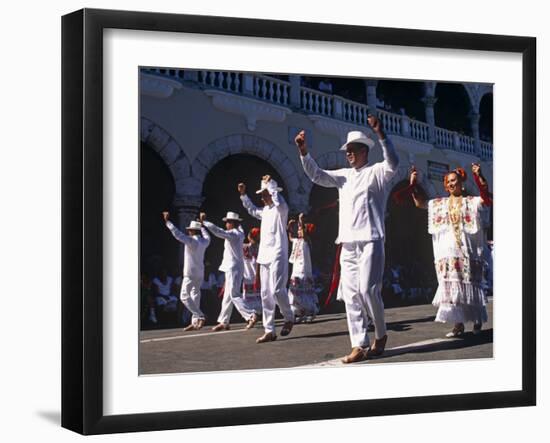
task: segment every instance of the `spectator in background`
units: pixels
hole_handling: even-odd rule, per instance
[[[152,282],[153,292],[155,298],[156,306],[167,312],[172,312],[177,310],[177,298],[174,294],[173,296],[172,287],[174,279],[168,275],[166,268],[162,268],[158,276],[154,278]]]
[[[318,89],[322,92],[329,94],[332,94],[333,88],[331,83],[326,77],[319,82]]]
[[[156,316],[156,312],[155,299],[154,300],[152,281],[147,273],[142,272],[140,280],[140,295],[142,318],[148,315],[148,320],[155,325],[158,321]]]

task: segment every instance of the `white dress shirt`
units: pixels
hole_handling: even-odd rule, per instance
[[[224,272],[228,272],[236,268],[244,268],[244,263],[243,244],[245,235],[241,227],[229,230],[225,230],[208,221],[204,221],[203,224],[213,235],[224,240],[224,250],[222,262],[219,268],[220,271]]]
[[[261,220],[261,236],[257,261],[260,264],[269,264],[276,260],[288,260],[288,241],[287,232],[288,206],[282,195],[275,191],[271,191],[271,196],[274,204],[267,205],[260,209],[254,205],[247,195],[241,195],[241,200],[245,208],[251,216]]]
[[[326,170],[320,169],[315,161],[310,155],[300,156],[305,173],[314,183],[324,187],[337,187],[339,194],[339,232],[335,243],[384,240],[384,216],[388,195],[390,190],[386,185],[394,176],[397,172],[398,160],[390,140],[380,140],[385,160],[371,165],[366,165],[359,169],[351,168],[346,168],[335,170]]]
[[[191,236],[183,233],[171,222],[167,220],[166,225],[176,239],[185,245],[184,252],[184,259],[183,276],[188,277],[203,278],[204,274],[204,257],[205,251],[210,242],[210,237],[207,231],[203,228],[201,229],[202,237],[198,235]]]

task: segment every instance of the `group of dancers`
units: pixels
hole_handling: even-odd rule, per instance
[[[228,212],[224,220],[225,230],[208,221],[203,213],[187,227],[187,234],[182,233],[170,222],[168,213],[163,213],[166,224],[176,239],[185,244],[183,279],[181,300],[194,316],[187,330],[197,330],[204,326],[205,318],[200,309],[200,286],[204,272],[204,253],[210,242],[209,232],[224,240],[224,254],[220,270],[225,273],[224,294],[216,331],[228,330],[233,304],[251,329],[259,319],[260,307],[264,334],[256,339],[257,344],[276,340],[275,311],[277,305],[285,321],[279,334],[284,337],[291,332],[296,319],[312,319],[318,312],[318,300],[313,288],[309,239],[314,227],[305,223],[303,214],[288,223],[288,206],[276,181],[267,174],[262,178],[259,191],[264,207],[256,207],[247,195],[245,183],[239,183],[237,187],[243,206],[251,216],[261,221],[259,232],[248,234],[249,243],[244,243],[245,236],[238,213]],[[304,172],[311,181],[321,186],[337,188],[339,195],[339,227],[336,243],[341,244],[340,263],[339,298],[344,301],[352,352],[342,358],[343,363],[359,362],[382,354],[386,348],[387,336],[382,295],[382,283],[384,267],[384,214],[390,188],[389,183],[397,172],[399,159],[379,120],[369,115],[368,122],[382,149],[383,161],[372,164],[368,163],[369,150],[375,146],[375,140],[360,131],[350,131],[342,148],[350,167],[336,170],[322,170],[308,152],[305,131],[301,131],[295,139]],[[472,172],[480,193],[480,197],[464,196],[465,170],[458,168],[445,175],[444,186],[449,196],[428,201],[418,185],[418,172],[413,168],[410,175],[410,185],[402,193],[409,194],[417,207],[428,209],[429,231],[432,235],[436,271],[439,285],[432,304],[438,307],[436,321],[454,323],[447,337],[458,337],[465,333],[465,323],[473,322],[476,335],[487,320],[486,300],[482,284],[485,262],[483,257],[485,241],[481,213],[493,202],[479,164],[472,164]],[[374,327],[374,339],[372,344],[367,333],[371,320]],[[293,272],[287,289],[289,260],[293,265]],[[253,306],[251,301],[259,289],[260,295]],[[288,251],[289,239],[292,245],[290,257]]]

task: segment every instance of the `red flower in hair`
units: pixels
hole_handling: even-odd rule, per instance
[[[315,233],[316,227],[315,225],[311,223],[307,223],[305,226],[305,230],[307,234],[311,236],[312,235]]]
[[[257,241],[259,239],[260,235],[260,228],[255,227],[250,230],[250,235],[253,239]]]

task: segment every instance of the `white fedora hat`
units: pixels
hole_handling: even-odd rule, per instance
[[[283,189],[279,187],[277,183],[274,179],[270,179],[267,183],[263,179],[261,182],[261,188],[255,192],[257,193],[255,194],[259,194],[266,190],[271,194],[273,192],[281,192]]]
[[[346,150],[349,143],[358,143],[366,145],[369,149],[374,147],[375,143],[372,139],[360,131],[350,131],[347,135],[347,140],[345,144],[339,149]]]
[[[224,221],[242,221],[242,220],[237,213],[229,211],[226,215],[227,216],[222,219]]]
[[[191,230],[201,230],[202,226],[200,222],[195,221],[191,221],[190,224],[186,229]]]

